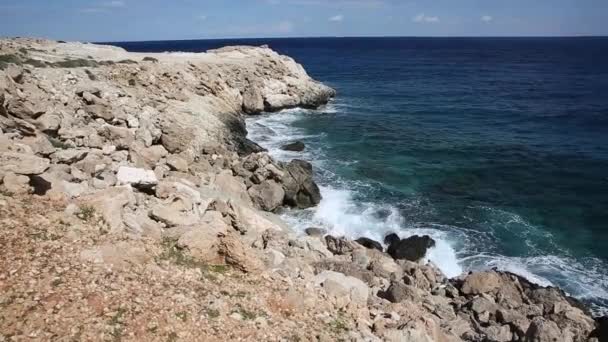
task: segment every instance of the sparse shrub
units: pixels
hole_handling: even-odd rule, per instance
[[[122,60],[117,63],[122,64],[137,64],[139,63],[133,60],[127,59],[124,60]]]
[[[66,59],[66,60],[53,63],[52,64],[53,67],[62,68],[69,68],[90,67],[96,67],[100,64],[99,63],[93,60],[81,59]]]
[[[158,58],[157,60],[156,58],[147,56],[148,57],[144,57],[143,60],[145,62],[151,62],[156,63],[158,62]]]
[[[37,68],[45,68],[48,66],[46,62],[43,61],[30,58],[29,58],[22,62],[25,64],[33,66]]]
[[[94,219],[96,215],[96,211],[94,207],[89,205],[84,204],[79,207],[79,212],[75,215],[82,220],[86,222],[90,222]]]

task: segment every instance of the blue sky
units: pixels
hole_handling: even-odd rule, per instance
[[[32,36],[68,40],[109,41],[183,39],[238,37],[354,36],[548,36],[571,35],[608,35],[608,0],[329,0],[81,0],[0,0],[0,36]]]

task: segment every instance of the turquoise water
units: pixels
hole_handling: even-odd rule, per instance
[[[329,39],[300,39],[131,43],[118,44],[135,51],[197,51],[233,43],[266,44],[301,61],[312,76],[336,88],[340,94],[331,104],[318,110],[290,110],[248,119],[249,135],[279,159],[302,158],[311,160],[316,167],[324,198],[319,208],[284,213],[286,218],[301,229],[322,224],[336,234],[371,237],[380,240],[386,233],[395,231],[404,236],[426,232],[439,241],[428,257],[452,277],[464,271],[496,267],[518,273],[538,283],[557,285],[593,306],[597,314],[606,312],[608,297],[608,38],[451,38],[335,38]],[[277,147],[294,140],[301,140],[309,146],[304,153],[285,153]]]

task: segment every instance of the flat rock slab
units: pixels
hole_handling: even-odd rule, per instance
[[[137,168],[123,166],[119,168],[117,175],[116,174],[118,185],[125,185],[129,184],[138,187],[151,187],[157,184],[158,180],[155,174],[152,170],[148,170]]]

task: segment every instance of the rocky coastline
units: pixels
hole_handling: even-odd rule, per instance
[[[354,241],[326,233],[322,227],[307,229],[304,236],[293,231],[275,213],[283,207],[302,209],[315,206],[322,200],[310,163],[300,160],[280,163],[247,137],[244,116],[296,107],[315,108],[330,101],[336,91],[310,78],[302,66],[266,47],[235,46],[201,53],[134,54],[116,47],[22,38],[0,40],[0,240],[4,254],[0,264],[0,342],[33,340],[184,341],[552,341],[607,341],[606,319],[594,319],[583,305],[557,288],[541,288],[514,274],[496,271],[472,273],[449,279],[423,257],[435,242],[426,235],[403,239],[393,233],[380,243],[363,237]],[[286,147],[302,151],[304,145]]]

